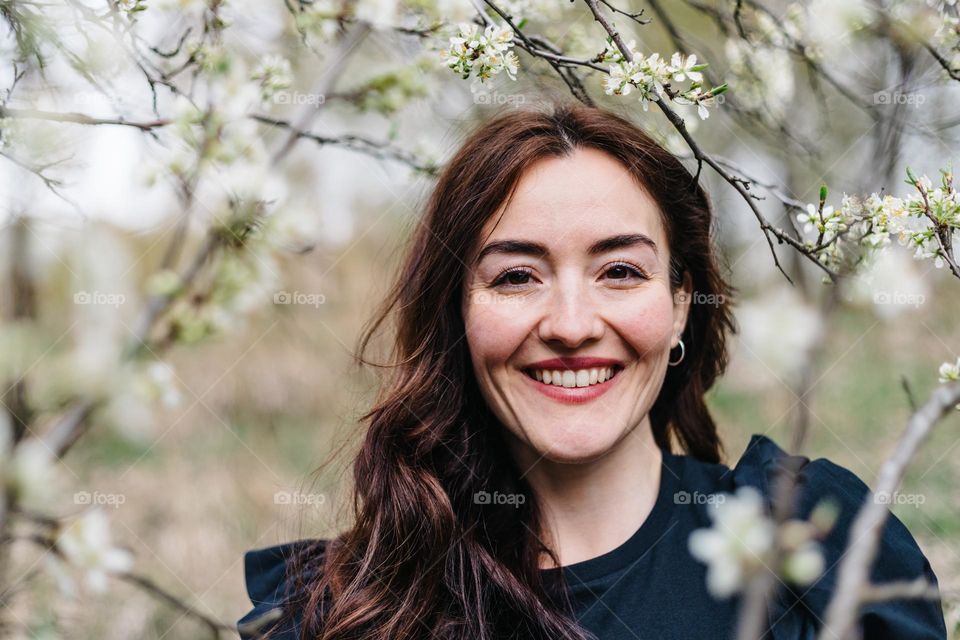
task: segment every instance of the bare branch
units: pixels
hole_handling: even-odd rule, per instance
[[[162,119],[147,121],[133,121],[120,118],[97,118],[74,112],[55,112],[32,109],[11,108],[0,106],[0,118],[20,118],[35,119],[59,122],[69,122],[87,125],[117,125],[128,126],[147,131],[170,124],[170,120]]]
[[[351,55],[359,44],[371,31],[370,25],[365,22],[358,22],[345,38],[341,40],[338,46],[331,54],[330,58],[333,62],[325,70],[313,92],[317,95],[325,95],[333,91],[336,82],[342,74]],[[277,165],[289,152],[301,137],[297,132],[306,130],[317,114],[319,110],[315,105],[306,105],[286,139],[273,154],[270,161],[271,166]]]
[[[324,136],[314,133],[297,129],[289,121],[260,114],[251,114],[251,118],[261,123],[289,129],[292,135],[313,141],[321,145],[335,145],[361,152],[380,159],[391,159],[407,165],[416,171],[431,175],[436,175],[440,169],[437,165],[423,162],[412,154],[404,150],[394,147],[388,143],[371,140],[363,137],[349,134],[335,137]]]
[[[940,589],[922,576],[914,580],[867,586],[864,590],[861,600],[863,604],[883,602],[891,600],[904,599],[937,599],[941,597]]]
[[[237,631],[235,626],[222,622],[211,617],[186,603],[178,597],[163,589],[148,577],[132,573],[120,573],[115,576],[121,580],[132,584],[161,601],[182,612],[186,617],[193,618],[207,627],[215,638],[219,638],[222,633],[233,634]]]
[[[855,542],[850,545],[839,566],[835,594],[826,610],[824,625],[818,637],[822,640],[849,638],[854,631],[860,606],[864,603],[864,588],[868,583],[871,565],[878,551],[882,529],[889,511],[885,501],[876,499],[876,495],[893,495],[900,487],[907,465],[935,425],[960,402],[960,381],[936,388],[924,405],[911,415],[904,433],[879,471],[876,487],[859,512],[851,528],[850,539]]]

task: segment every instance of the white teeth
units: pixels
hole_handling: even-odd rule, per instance
[[[532,371],[534,378],[543,383],[569,388],[584,387],[605,382],[613,377],[614,370],[611,366],[606,368],[583,369],[574,371],[570,370],[545,370],[536,369]]]
[[[590,374],[588,370],[580,370],[576,372],[576,387],[584,387],[588,386]]]

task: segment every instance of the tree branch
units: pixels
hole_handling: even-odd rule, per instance
[[[925,404],[911,415],[905,430],[890,456],[880,468],[875,489],[859,512],[851,528],[850,538],[852,542],[840,563],[835,591],[825,613],[825,622],[818,638],[824,640],[846,639],[854,633],[859,610],[864,601],[864,589],[868,583],[871,564],[877,553],[883,526],[889,512],[886,502],[876,499],[877,495],[893,495],[900,487],[907,465],[935,425],[960,402],[960,381],[936,387]]]

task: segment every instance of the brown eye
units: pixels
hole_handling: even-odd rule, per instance
[[[613,280],[624,280],[633,277],[643,280],[649,279],[649,276],[639,268],[626,263],[615,263],[609,267],[605,273]]]
[[[509,286],[522,286],[528,283],[531,276],[530,272],[524,269],[510,269],[500,274],[493,283],[494,287],[503,285],[505,284]]]

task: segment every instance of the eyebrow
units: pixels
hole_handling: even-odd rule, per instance
[[[490,254],[525,254],[540,257],[549,256],[549,250],[545,245],[530,241],[506,239],[489,243],[478,254],[477,263]],[[613,236],[599,240],[588,248],[588,255],[594,256],[618,249],[640,245],[649,247],[657,254],[658,248],[655,242],[648,236],[642,233],[632,233]]]

